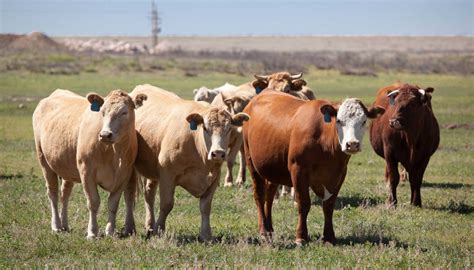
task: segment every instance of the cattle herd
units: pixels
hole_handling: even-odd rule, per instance
[[[51,229],[56,232],[69,230],[67,207],[74,183],[82,183],[89,213],[88,238],[98,238],[97,214],[100,202],[98,185],[109,192],[108,205],[108,220],[105,230],[106,235],[114,235],[116,215],[120,198],[124,194],[126,206],[125,236],[136,233],[133,213],[138,184],[143,182],[146,214],[145,225],[148,236],[165,231],[166,219],[173,207],[176,186],[181,186],[200,200],[201,224],[200,238],[205,241],[212,239],[210,216],[212,200],[220,179],[221,166],[225,161],[227,170],[223,186],[245,183],[246,166],[253,180],[254,199],[257,207],[259,233],[267,241],[273,240],[272,205],[279,186],[292,187],[298,211],[296,244],[308,242],[307,218],[310,208],[310,187],[322,200],[324,223],[323,241],[332,243],[336,241],[332,221],[336,199],[345,178],[350,157],[361,151],[361,143],[368,120],[372,119],[370,126],[370,142],[375,152],[386,160],[385,175],[388,192],[388,204],[394,207],[397,203],[396,189],[400,179],[398,168],[399,163],[407,170],[411,189],[411,204],[422,207],[420,189],[424,172],[439,143],[439,127],[431,106],[431,95],[435,89],[397,83],[380,89],[372,106],[368,107],[357,98],[348,98],[340,102],[332,102],[317,98],[300,74],[293,75],[287,72],[281,72],[266,76],[255,75],[255,80],[236,87],[228,83],[216,89],[199,88],[194,90],[195,100],[184,100],[173,93],[148,84],[136,86],[130,94],[120,90],[114,90],[104,97],[92,92],[85,98],[67,90],[59,89],[40,101],[32,116],[37,157],[45,179],[51,207]],[[232,167],[240,151],[240,167],[236,182],[232,179]],[[155,220],[155,198],[159,190],[159,214]],[[59,199],[62,205],[60,212],[58,205]]]

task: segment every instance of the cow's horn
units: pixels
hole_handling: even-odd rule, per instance
[[[262,75],[254,74],[254,77],[258,80],[264,80],[266,81],[268,79],[269,75]]]
[[[303,72],[298,73],[300,74],[291,75],[291,78],[292,80],[299,79],[303,76]]]
[[[424,96],[426,92],[424,89],[418,89],[419,92]]]
[[[388,95],[387,93],[387,97],[390,97],[398,94],[400,90],[398,88],[397,90],[391,91]]]

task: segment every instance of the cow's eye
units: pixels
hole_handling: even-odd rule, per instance
[[[366,120],[364,120],[362,124],[364,126],[366,124]]]
[[[120,114],[122,115],[124,115],[128,114],[128,111],[125,111]]]
[[[337,124],[342,125],[343,125],[342,121],[338,119],[336,121]]]

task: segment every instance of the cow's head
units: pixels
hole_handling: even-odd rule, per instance
[[[430,87],[423,89],[416,86],[405,84],[399,89],[391,91],[386,95],[389,100],[389,106],[394,106],[393,112],[389,119],[389,126],[398,130],[405,129],[409,127],[415,127],[420,124],[419,121],[422,121],[422,117],[418,117],[425,106],[431,107],[431,93],[435,90]]]
[[[226,106],[231,114],[235,114],[243,111],[246,106],[250,101],[253,96],[245,92],[234,92],[224,91],[220,93],[223,101]]]
[[[121,140],[120,139],[125,135],[129,133],[130,129],[134,129],[135,121],[135,116],[134,109],[139,108],[147,98],[147,96],[143,94],[139,94],[133,99],[125,92],[121,90],[114,90],[108,94],[105,98],[95,93],[91,93],[87,95],[87,99],[91,104],[90,110],[96,111],[102,115],[102,127],[98,135],[100,141],[106,143],[114,143]]]
[[[269,88],[274,90],[283,92],[288,93],[291,91],[301,91],[302,87],[306,85],[306,81],[301,78],[303,73],[293,75],[288,72],[280,72],[270,75],[253,75],[257,79],[251,83],[257,91],[257,93],[264,89]]]
[[[379,106],[371,107],[369,110],[360,100],[353,98],[348,98],[343,103],[338,106],[334,106],[329,104],[324,105],[319,109],[323,115],[326,122],[330,122],[332,117],[336,117],[336,126],[339,143],[341,147],[341,150],[347,154],[354,154],[361,151],[361,144],[365,130],[366,122],[368,118],[375,118],[384,113],[385,109]]]
[[[242,126],[244,121],[248,121],[250,117],[244,113],[238,113],[232,116],[227,110],[220,108],[214,108],[204,113],[192,113],[187,116],[186,119],[189,123],[192,130],[196,130],[199,126],[199,131],[202,132],[206,146],[207,152],[207,159],[211,161],[222,162],[225,158],[229,141],[229,134],[233,126]]]
[[[210,103],[211,103],[214,98],[217,94],[217,91],[213,91],[212,89],[208,89],[207,87],[200,87],[199,89],[195,89],[193,90],[194,96],[194,101],[204,101]]]

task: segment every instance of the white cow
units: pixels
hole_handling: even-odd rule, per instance
[[[204,101],[208,103],[211,103],[218,94],[222,92],[233,91],[237,88],[235,85],[229,84],[227,81],[225,84],[219,87],[212,89],[210,89],[204,86],[193,90],[194,97],[194,101]]]

